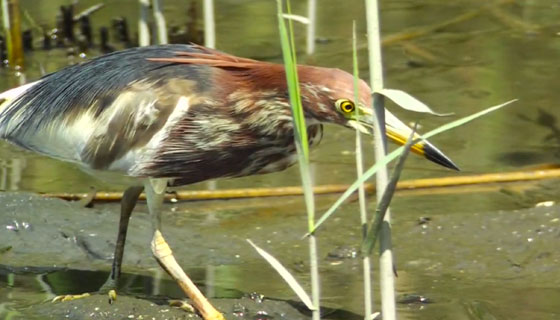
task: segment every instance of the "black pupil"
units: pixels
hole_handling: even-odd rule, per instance
[[[348,102],[347,102],[343,104],[343,109],[348,112],[351,111],[352,111],[352,104]]]

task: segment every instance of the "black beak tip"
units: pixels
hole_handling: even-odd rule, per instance
[[[424,153],[426,158],[431,161],[442,166],[453,170],[460,171],[460,168],[450,159],[438,149],[432,145],[430,144],[425,144],[424,147]]]

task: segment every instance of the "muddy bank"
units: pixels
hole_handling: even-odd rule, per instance
[[[413,297],[399,298],[399,308],[403,319],[430,319],[439,314],[450,315],[449,319],[475,313],[519,319],[545,315],[551,319],[560,314],[556,302],[560,295],[560,252],[556,249],[560,235],[560,207],[554,206],[503,211],[471,212],[465,207],[463,212],[437,213],[425,217],[422,213],[433,204],[419,201],[414,209],[399,208],[397,196],[393,230],[398,275],[397,286],[399,297],[407,294]],[[97,312],[97,316],[118,314],[120,318],[144,315],[182,319],[191,315],[168,307],[167,299],[181,299],[185,296],[154,261],[149,250],[150,225],[145,205],[140,203],[133,215],[126,247],[122,281],[118,287],[119,299],[115,305],[108,305],[104,295],[62,304],[44,303],[55,295],[94,292],[102,285],[108,275],[116,232],[119,208],[117,204],[96,204],[94,208],[80,208],[78,204],[55,199],[46,199],[31,193],[1,193],[0,206],[4,209],[0,219],[0,284],[0,301],[8,301],[7,309],[18,314],[17,319],[41,318],[46,314],[70,315],[76,319]],[[164,205],[164,232],[179,262],[208,296],[214,297],[221,309],[234,315],[235,307],[256,292],[267,303],[247,308],[251,311],[264,311],[271,315],[279,308],[277,319],[307,319],[290,301],[297,299],[282,281],[244,240],[250,238],[271,252],[291,270],[304,286],[308,285],[307,249],[300,236],[305,233],[302,199],[283,198],[259,200],[188,202]],[[350,319],[361,312],[361,269],[357,246],[360,242],[360,231],[357,221],[357,204],[353,203],[346,206],[319,234],[323,299],[325,306],[338,312],[332,314],[331,319]],[[528,299],[527,292],[531,292],[531,309],[511,307],[517,299]],[[320,198],[317,205],[322,208],[333,199]]]
[[[112,304],[107,304],[107,297],[103,295],[94,295],[87,298],[61,303],[52,303],[48,302],[33,306],[26,311],[26,316],[47,319],[67,319],[74,320],[97,319],[165,319],[171,320],[186,319],[202,319],[197,315],[175,307],[170,307],[165,299],[154,297],[148,299],[125,296],[119,298]],[[293,305],[288,302],[281,301],[242,298],[238,299],[216,299],[211,302],[224,313],[227,319],[245,319],[249,320],[268,319],[304,320],[310,319]],[[349,319],[360,319],[351,314]]]

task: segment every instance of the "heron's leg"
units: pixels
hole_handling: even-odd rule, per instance
[[[192,301],[195,308],[205,320],[225,320],[222,314],[213,307],[179,265],[175,259],[169,246],[163,237],[161,230],[161,221],[160,217],[161,207],[164,199],[167,180],[163,179],[151,179],[146,181],[145,188],[148,206],[152,221],[153,233],[151,248],[154,257],[167,273],[176,281],[183,291]]]
[[[124,193],[121,202],[121,210],[119,223],[117,240],[112,265],[111,272],[108,278],[100,290],[102,292],[107,292],[111,290],[116,289],[118,280],[121,274],[121,268],[129,221],[130,217],[140,195],[143,190],[143,186],[134,186],[128,188]]]
[[[121,209],[117,241],[110,276],[98,291],[105,293],[109,293],[110,302],[116,298],[116,294],[113,289],[116,289],[117,283],[121,273],[121,267],[129,220],[132,212],[137,202],[138,198],[144,187],[142,186],[134,186],[128,188],[124,193],[121,202]],[[60,301],[69,301],[82,298],[89,296],[89,292],[84,294],[74,295],[64,295],[56,296],[53,300],[53,302]]]
[[[117,288],[117,283],[121,274],[121,268],[124,249],[124,245],[126,241],[126,233],[128,230],[128,222],[140,195],[140,194],[144,188],[143,186],[136,186],[126,189],[121,200],[121,213],[119,223],[119,232],[117,236],[117,244],[115,248],[115,255],[113,259],[113,263],[109,277],[98,291],[105,293],[105,292],[109,293],[109,300],[110,302],[116,298],[116,293],[113,291]],[[90,293],[84,293],[84,294],[56,296],[53,300],[53,302],[60,301],[68,301],[88,297]]]

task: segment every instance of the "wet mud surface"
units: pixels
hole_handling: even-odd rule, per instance
[[[118,205],[114,204],[97,206],[91,209],[81,207],[79,203],[42,197],[32,193],[0,193],[0,206],[5,208],[0,221],[0,241],[2,248],[0,255],[0,282],[7,285],[3,291],[6,295],[13,296],[13,291],[30,289],[35,291],[38,283],[45,292],[21,293],[32,300],[31,306],[19,306],[13,309],[16,319],[198,319],[198,315],[168,306],[169,299],[183,299],[183,295],[175,284],[159,267],[151,255],[149,244],[151,232],[149,219],[141,204],[134,214],[131,223],[125,251],[124,272],[117,290],[120,294],[116,302],[109,304],[107,295],[95,294],[108,276],[116,234],[116,224],[118,217]],[[245,261],[240,261],[240,253],[248,257],[252,250],[243,239],[229,240],[227,230],[221,229],[218,235],[210,233],[204,234],[199,231],[206,224],[213,224],[220,220],[206,217],[196,225],[188,225],[171,217],[171,221],[164,221],[164,233],[172,244],[187,244],[174,246],[174,253],[180,263],[189,268],[187,272],[207,291],[212,290],[218,298],[213,300],[217,308],[225,313],[228,319],[308,319],[308,314],[302,304],[288,300],[272,299],[256,292],[248,293],[225,287],[209,289],[208,270],[198,267],[211,262],[216,268],[233,264],[233,268],[245,268]],[[79,294],[92,291],[92,296],[67,302],[50,303],[50,299],[56,295]],[[327,319],[347,318],[352,319],[358,316],[350,312],[327,308],[324,312]],[[281,280],[274,278],[275,283],[281,284]],[[260,279],[265,286],[267,279]],[[174,213],[168,210],[168,217]]]
[[[92,319],[163,319],[175,320],[184,319],[203,319],[196,314],[174,307],[170,307],[165,299],[149,299],[126,296],[120,297],[113,304],[109,304],[105,295],[94,295],[83,299],[58,303],[52,303],[48,302],[31,307],[27,312],[27,316],[48,319],[69,319],[73,320]],[[304,320],[309,318],[288,302],[269,300],[258,301],[248,298],[239,299],[216,299],[211,301],[217,309],[221,310],[227,319],[253,320],[278,319]]]
[[[105,295],[94,294],[88,298],[62,303],[47,303],[56,295],[96,292],[108,277],[119,211],[117,204],[98,204],[91,208],[81,208],[78,203],[46,198],[30,193],[1,193],[0,204],[5,209],[0,219],[0,300],[8,301],[4,307],[14,319],[189,319],[197,316],[168,306],[169,299],[184,299],[183,294],[154,261],[149,250],[150,226],[145,206],[140,203],[133,215],[125,252],[124,273],[117,290],[119,294],[118,300],[110,306]],[[525,209],[456,215],[436,215],[421,218],[412,212],[396,217],[393,228],[398,275],[397,279],[399,308],[404,319],[427,318],[444,312],[449,320],[460,314],[512,315],[507,305],[518,299],[539,299],[535,310],[515,310],[516,314],[535,319],[537,314],[553,319],[560,317],[560,309],[554,301],[560,301],[560,252],[556,247],[560,237],[560,207],[552,205]],[[227,201],[166,204],[164,218],[164,234],[170,243],[179,262],[202,289],[230,319],[309,319],[297,299],[280,279],[243,239],[250,238],[275,255],[306,285],[307,273],[305,241],[300,240],[305,229],[298,230],[304,216],[287,213],[291,207],[296,213],[304,210],[299,199],[284,198],[259,201]],[[359,319],[361,306],[360,261],[358,253],[359,233],[355,219],[344,212],[319,234],[321,248],[321,268],[326,319]],[[278,203],[284,203],[283,209],[274,209]],[[356,204],[348,204],[348,211],[352,211]]]

